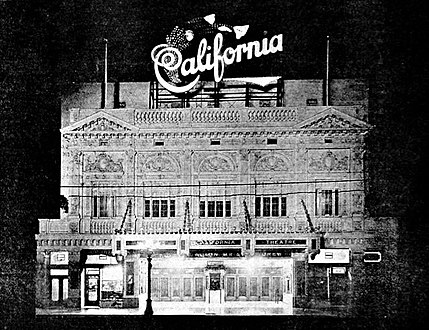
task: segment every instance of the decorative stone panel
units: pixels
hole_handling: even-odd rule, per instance
[[[313,149],[314,150],[309,150],[308,171],[311,172],[332,172],[330,171],[344,172],[349,170],[349,149],[333,149],[329,150],[321,149],[317,150]]]

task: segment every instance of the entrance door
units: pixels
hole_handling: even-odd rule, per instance
[[[221,302],[221,274],[219,273],[210,273],[209,276],[209,295],[208,299],[210,304],[220,304]]]
[[[92,307],[97,307],[99,306],[100,296],[100,277],[99,270],[97,269],[87,269],[86,271],[85,282],[85,306]]]

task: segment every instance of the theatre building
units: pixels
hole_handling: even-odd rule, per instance
[[[101,84],[83,84],[77,92],[63,99],[61,137],[61,194],[68,200],[68,210],[62,210],[60,219],[40,219],[37,239],[37,303],[39,308],[62,307],[95,308],[145,308],[149,284],[154,314],[197,313],[234,314],[293,313],[300,308],[336,306],[338,310],[351,311],[366,253],[376,263],[382,255],[373,241],[378,222],[365,214],[366,175],[365,140],[372,128],[368,123],[368,85],[360,80],[332,80],[327,101],[322,80],[284,80],[279,77],[226,79],[218,84],[211,82],[199,83],[194,92],[178,98],[154,83],[108,83],[105,100],[101,98]]]

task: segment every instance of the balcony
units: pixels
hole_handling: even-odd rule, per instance
[[[169,219],[163,220],[143,219],[139,218],[134,222],[127,221],[124,225],[127,233],[148,234],[168,234],[181,232],[204,233],[214,234],[223,233],[231,233],[247,231],[257,233],[299,233],[308,232],[309,229],[307,220],[303,217],[296,218],[266,219],[261,218],[252,219],[252,227],[246,230],[245,222],[237,219],[219,220],[196,219],[192,221],[191,227],[184,229],[183,219]],[[84,234],[105,235],[114,234],[116,229],[120,228],[122,221],[120,218],[112,219],[90,219],[65,218],[61,219],[39,219],[39,231],[41,235],[46,234]],[[313,219],[313,224],[317,231],[326,232],[342,232],[363,231],[363,220],[361,217],[322,217]]]

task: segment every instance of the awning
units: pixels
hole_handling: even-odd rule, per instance
[[[117,265],[118,263],[115,257],[111,256],[104,255],[100,254],[102,255],[88,255],[85,264],[88,265]]]

